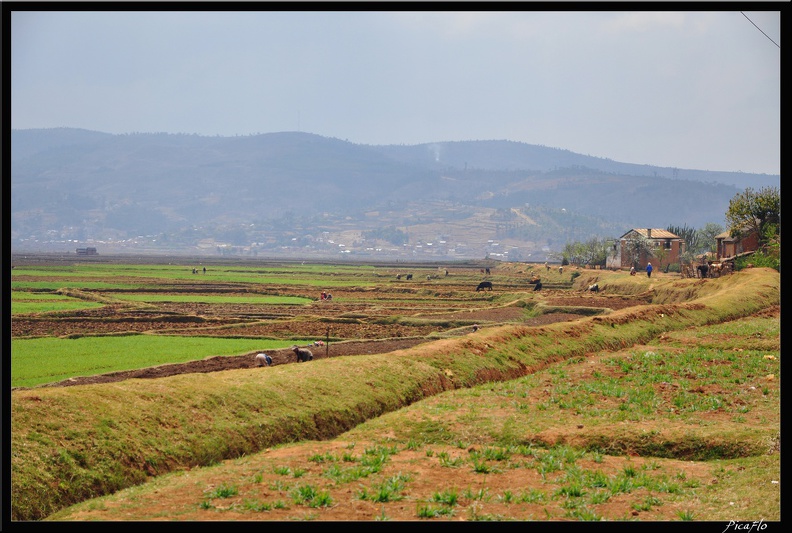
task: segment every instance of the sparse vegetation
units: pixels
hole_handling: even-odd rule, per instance
[[[765,253],[761,251],[757,251],[749,256],[738,257],[735,261],[735,270],[742,270],[749,267],[762,267],[771,268],[780,272],[780,258],[778,254],[769,253]]]

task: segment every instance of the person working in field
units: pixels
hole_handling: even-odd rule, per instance
[[[297,357],[297,362],[304,362],[313,360],[313,355],[311,351],[307,349],[298,347],[295,344],[292,348]]]
[[[265,353],[258,353],[255,358],[255,363],[256,361],[257,366],[272,366],[272,357]]]

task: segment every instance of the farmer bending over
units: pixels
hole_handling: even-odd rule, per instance
[[[304,362],[313,360],[313,355],[311,351],[307,349],[296,346],[291,347],[297,357],[297,362]]]

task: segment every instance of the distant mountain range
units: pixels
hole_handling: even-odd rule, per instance
[[[71,128],[11,130],[11,249],[72,250],[74,243],[98,243],[98,251],[143,248],[154,251],[299,255],[351,254],[430,255],[477,258],[493,252],[493,245],[512,250],[513,257],[559,249],[569,240],[619,236],[632,227],[702,226],[710,222],[722,225],[730,198],[746,187],[780,186],[780,176],[658,167],[616,162],[559,149],[508,141],[441,142],[417,145],[362,145],[302,132],[290,132],[231,137],[210,137],[182,134],[148,133],[117,135]]]

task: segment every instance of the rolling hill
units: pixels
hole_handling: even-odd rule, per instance
[[[11,248],[72,251],[76,243],[99,243],[99,249],[136,249],[212,253],[222,252],[303,255],[348,253],[423,254],[433,245],[432,255],[475,258],[491,252],[494,241],[521,254],[560,248],[565,242],[593,237],[617,237],[632,227],[702,226],[710,222],[722,224],[729,200],[744,187],[779,186],[780,176],[665,168],[623,163],[552,148],[509,141],[442,142],[420,145],[366,146],[298,131],[234,137],[207,137],[187,134],[141,133],[118,135],[71,128],[11,130]],[[385,230],[401,236],[400,240],[371,239]]]

